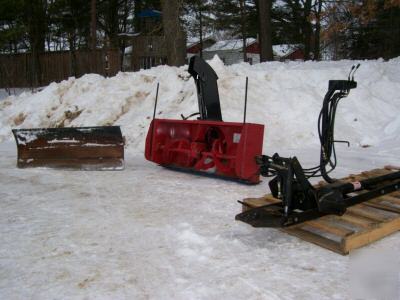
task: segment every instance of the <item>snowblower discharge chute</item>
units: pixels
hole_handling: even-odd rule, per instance
[[[94,170],[120,170],[124,168],[124,142],[121,131],[119,126],[106,126],[102,127],[86,127],[64,128],[13,129],[12,131],[16,141],[18,154],[17,165],[20,168],[33,167],[42,167],[71,169]]]
[[[222,121],[217,81],[218,77],[212,68],[200,57],[195,56],[190,59],[189,72],[195,80],[198,98],[199,112],[186,117],[182,116],[182,120],[157,119],[153,117],[146,139],[145,158],[158,164],[167,167],[191,171],[204,172],[218,176],[230,178],[250,183],[259,183],[259,170],[254,158],[262,153],[264,126],[259,124],[230,122]],[[200,115],[197,120],[187,120],[196,115]]]

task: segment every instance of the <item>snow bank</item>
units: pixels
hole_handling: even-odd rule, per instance
[[[178,118],[182,112],[184,116],[197,111],[197,97],[194,83],[187,71],[187,66],[179,68],[160,66],[159,67],[134,73],[120,73],[108,79],[91,73],[78,79],[70,78],[60,83],[53,83],[40,92],[34,94],[26,92],[18,96],[11,96],[0,102],[0,141],[11,139],[11,128],[70,126],[121,125],[127,142],[127,149],[132,152],[143,152],[146,132],[152,115],[157,82],[160,83],[158,118]],[[266,125],[264,152],[269,153],[282,149],[304,147],[318,144],[317,131],[317,117],[330,79],[345,79],[354,61],[324,62],[271,62],[251,66],[244,63],[225,67],[219,58],[215,57],[210,63],[219,76],[219,85],[223,119],[229,121],[241,121],[243,110],[245,77],[249,76],[248,121]],[[353,146],[372,146],[387,142],[399,144],[400,120],[400,72],[400,57],[387,62],[381,60],[361,61],[361,66],[356,75],[359,87],[340,103],[337,116],[336,138],[349,140]]]

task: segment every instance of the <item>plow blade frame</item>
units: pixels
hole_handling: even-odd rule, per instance
[[[37,167],[89,170],[122,170],[124,167],[124,140],[119,126],[100,126],[98,127],[49,128],[21,129],[16,129],[12,130],[14,136],[17,144],[17,151],[18,153],[17,164],[18,168]]]
[[[145,157],[148,160],[163,166],[198,172],[203,172],[208,174],[242,181],[255,184],[259,182],[259,169],[254,158],[262,152],[264,129],[264,125],[247,123],[239,123],[203,120],[180,120],[154,119],[150,126],[146,140]]]

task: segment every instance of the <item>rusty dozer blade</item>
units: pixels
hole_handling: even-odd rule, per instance
[[[69,169],[92,170],[122,170],[124,167],[124,140],[119,126],[101,126],[97,127],[54,128],[16,129],[12,130],[14,136],[17,144],[17,149],[18,153],[17,164],[18,168],[37,167],[60,168]]]

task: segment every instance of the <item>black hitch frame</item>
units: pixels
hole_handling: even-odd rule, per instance
[[[317,188],[313,187],[306,177],[300,164],[296,157],[290,158],[284,158],[276,154],[272,157],[266,156],[261,156],[256,158],[257,162],[260,166],[260,171],[263,176],[270,176],[274,173],[275,177],[268,183],[274,198],[281,200],[280,202],[254,208],[249,208],[248,210],[237,215],[236,219],[247,223],[255,227],[284,227],[293,225],[328,214],[343,215],[346,211],[347,207],[370,200],[377,197],[400,190],[400,171],[394,172],[384,175],[358,181],[348,182],[337,181]]]
[[[267,177],[275,177],[268,183],[273,197],[281,201],[256,208],[251,208],[237,215],[236,219],[247,223],[255,227],[285,227],[313,219],[328,214],[343,215],[349,206],[361,203],[386,194],[400,190],[400,171],[359,181],[345,182],[331,178],[328,174],[335,169],[337,161],[334,143],[343,142],[334,140],[334,130],[336,110],[340,100],[348,96],[351,89],[357,88],[357,84],[354,80],[354,74],[360,65],[352,67],[347,80],[330,80],[318,120],[318,130],[321,147],[319,165],[312,168],[304,169],[296,157],[290,158],[284,158],[275,153],[272,157],[263,155],[255,158],[261,175]],[[327,183],[314,188],[308,179],[313,177],[322,177]]]

